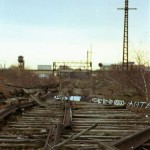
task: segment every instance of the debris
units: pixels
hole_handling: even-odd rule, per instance
[[[83,130],[77,134],[76,135],[72,135],[68,138],[60,143],[52,147],[53,150],[64,145],[73,140],[79,137],[89,131],[94,128],[99,124],[97,123],[95,123],[95,124],[88,128],[84,130]]]

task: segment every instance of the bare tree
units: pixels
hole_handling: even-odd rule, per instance
[[[138,66],[144,65],[145,66],[149,66],[149,63],[148,52],[143,50],[137,50],[136,49],[135,54],[133,58]]]
[[[150,75],[149,77],[150,72],[147,69],[149,65],[149,62],[147,56],[147,52],[141,50],[140,52],[139,50],[135,52],[135,62],[138,64],[134,66],[136,67],[131,68],[133,69],[131,70],[130,71],[130,75],[128,72],[128,78],[129,80],[139,92],[140,94],[144,96],[147,102],[149,101],[150,92],[149,94],[150,88]]]

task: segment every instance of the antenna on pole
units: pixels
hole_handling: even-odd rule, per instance
[[[122,66],[122,70],[124,70],[128,71],[128,10],[135,10],[138,8],[128,8],[128,4],[129,4],[128,0],[125,0],[125,8],[118,8],[118,10],[124,10],[125,11],[124,16],[124,31],[123,46],[123,59]]]

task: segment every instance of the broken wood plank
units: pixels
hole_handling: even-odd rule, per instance
[[[36,101],[36,103],[42,107],[46,107],[46,105],[41,102],[40,101],[39,99],[34,96],[30,94],[29,96],[35,101]]]
[[[49,130],[49,132],[47,136],[47,138],[45,142],[45,147],[44,145],[45,150],[48,148],[50,139],[52,139],[52,137],[54,133],[53,134],[54,130],[54,126],[51,126]]]
[[[33,96],[29,90],[23,88],[24,93],[25,93],[35,101],[38,105],[42,107],[46,107],[46,105],[41,102],[37,97]]]
[[[56,145],[51,148],[54,149],[55,149],[62,146],[75,139],[79,137],[89,131],[94,128],[99,124],[97,123],[88,128],[75,135],[70,136],[69,138]]]

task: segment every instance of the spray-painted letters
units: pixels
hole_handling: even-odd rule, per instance
[[[120,100],[116,100],[108,99],[109,100],[97,98],[92,98],[92,100],[91,101],[95,103],[106,104],[114,105],[121,106],[137,107],[150,108],[150,103],[144,102],[129,101]]]

